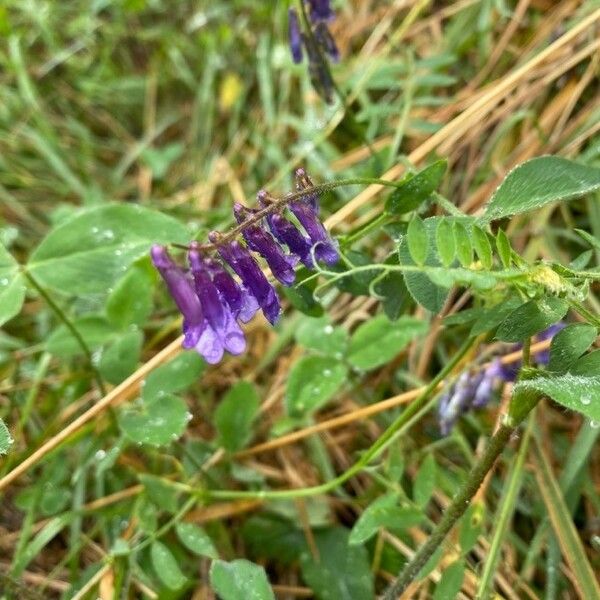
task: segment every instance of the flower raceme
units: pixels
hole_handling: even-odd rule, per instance
[[[210,231],[208,248],[195,241],[190,243],[187,256],[188,266],[182,267],[174,261],[165,247],[154,244],[150,252],[152,261],[166,284],[170,294],[183,316],[184,348],[196,350],[210,364],[217,364],[226,352],[235,355],[243,353],[246,347],[245,337],[239,323],[247,323],[260,308],[268,321],[274,325],[281,314],[280,300],[275,288],[265,275],[253,253],[264,259],[275,278],[285,286],[291,286],[296,278],[294,268],[300,261],[308,268],[315,269],[315,260],[321,260],[331,266],[339,260],[337,246],[319,219],[317,194],[313,193],[289,203],[289,209],[303,227],[303,232],[285,216],[285,203],[272,204],[267,193],[261,190],[258,194],[259,205],[263,209],[273,206],[263,219],[256,220],[256,211],[236,203],[232,210],[245,244],[229,235]],[[313,185],[303,169],[296,171],[296,189],[309,191]],[[218,253],[218,257],[208,255],[214,250]]]
[[[305,50],[308,58],[308,68],[311,82],[316,91],[329,103],[333,101],[334,84],[326,62],[325,57],[334,62],[338,62],[340,57],[338,48],[327,24],[335,18],[330,0],[301,0],[303,12],[308,12],[306,32],[302,30],[298,13],[294,8],[289,8],[288,29],[289,44],[293,61],[297,64],[301,63]]]

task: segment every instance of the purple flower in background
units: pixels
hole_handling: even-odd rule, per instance
[[[288,24],[288,33],[290,49],[294,63],[299,64],[302,60],[303,56],[302,45],[302,38],[298,14],[294,8],[290,8],[288,13],[289,17]]]
[[[310,8],[309,14],[312,21],[316,23],[323,21],[329,21],[333,20],[335,16],[331,6],[330,0],[307,0]]]
[[[286,256],[279,245],[275,241],[272,235],[259,225],[250,225],[243,230],[243,236],[249,248],[258,253],[265,259],[273,274],[283,285],[291,286],[295,279],[295,274],[294,267],[298,261],[298,257]],[[244,223],[252,212],[238,203],[234,203],[234,216],[239,224]]]
[[[439,427],[442,435],[447,435],[459,417],[472,408],[476,409],[485,407],[493,397],[495,393],[505,382],[515,382],[521,366],[520,361],[507,364],[503,364],[498,356],[484,369],[474,374],[465,371],[459,378],[440,398],[438,408]],[[558,322],[535,336],[535,342],[550,339],[566,326],[563,322]],[[537,353],[536,359],[537,365],[546,365],[549,360],[549,352],[545,350]]]
[[[340,58],[339,50],[326,23],[321,20],[315,27],[314,32],[317,42],[322,49],[329,57],[332,61],[337,63]]]
[[[334,62],[338,62],[340,54],[327,23],[332,21],[335,16],[329,0],[302,0],[304,8],[307,4],[309,20],[303,32],[298,14],[294,8],[289,8],[288,19],[288,34],[290,49],[293,61],[298,64],[303,60],[304,48],[308,57],[309,76],[314,89],[330,104],[333,100],[335,86],[331,76],[325,55]]]

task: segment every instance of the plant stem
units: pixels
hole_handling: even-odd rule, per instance
[[[376,178],[358,177],[329,182],[288,194],[280,198],[270,197],[271,203],[264,208],[257,211],[242,223],[233,228],[227,232],[220,235],[217,242],[198,245],[195,248],[200,251],[210,251],[214,250],[219,246],[228,243],[234,239],[247,227],[260,221],[268,215],[282,210],[289,203],[301,199],[306,196],[325,193],[337,188],[352,185],[368,185],[375,184],[397,188],[402,186],[403,182],[395,182]],[[189,246],[173,243],[172,246],[184,249],[189,250]]]
[[[443,517],[426,542],[417,552],[410,563],[405,566],[394,583],[390,585],[383,596],[383,600],[395,600],[418,575],[421,570],[444,540],[448,533],[465,512],[484,479],[505,447],[511,435],[517,428],[503,424],[490,440],[484,454],[471,471],[465,483],[453,500],[451,505],[444,513]]]
[[[87,344],[77,329],[65,313],[42,286],[37,281],[30,272],[23,268],[23,274],[40,295],[42,296],[48,305],[73,336],[79,345],[85,355],[95,380],[102,395],[105,396],[107,392],[100,374],[94,365],[91,352]]]

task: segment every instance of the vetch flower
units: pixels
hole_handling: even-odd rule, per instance
[[[192,281],[188,274],[174,262],[165,247],[158,245],[153,245],[150,252],[152,261],[166,284],[170,294],[183,316],[183,328],[184,338],[183,347],[188,349],[195,346],[199,338],[199,328],[204,321],[204,317],[200,301],[195,292]]]
[[[298,263],[298,257],[286,256],[271,234],[259,225],[248,225],[242,232],[244,238],[249,248],[258,253],[265,259],[273,274],[283,285],[289,286],[295,281],[295,272],[293,267]],[[239,224],[243,224],[253,212],[238,203],[234,203],[234,216]]]
[[[335,243],[328,233],[323,224],[309,202],[299,201],[290,202],[289,208],[296,217],[307,233],[314,250],[315,257],[330,266],[335,265],[339,259],[339,255]]]
[[[321,48],[329,57],[332,61],[337,63],[340,58],[339,50],[327,25],[324,21],[319,21],[315,27],[314,34],[318,44]]]
[[[298,14],[294,8],[290,8],[288,12],[288,33],[290,49],[294,63],[299,64],[302,60],[303,56],[302,45],[302,38]]]
[[[309,6],[310,7],[309,14],[312,21],[317,24],[322,21],[329,21],[333,20],[335,16],[331,6],[330,0],[308,0]]]
[[[245,286],[256,299],[266,318],[271,324],[275,324],[279,317],[281,310],[279,299],[273,286],[268,281],[257,263],[250,253],[239,242],[219,243],[219,234],[212,231],[209,235],[209,240],[218,245],[217,250],[222,258],[240,278]]]
[[[454,424],[462,414],[473,408],[477,409],[485,407],[504,383],[515,381],[521,367],[520,361],[507,364],[503,364],[498,356],[484,369],[474,374],[465,371],[455,383],[440,398],[438,408],[439,427],[442,435],[447,435],[451,430]],[[541,341],[550,339],[566,326],[563,322],[557,322],[535,336],[534,341]],[[549,360],[549,351],[545,350],[537,353],[535,359],[538,365],[547,365]]]

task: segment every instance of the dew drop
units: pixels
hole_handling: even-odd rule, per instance
[[[590,396],[586,395],[582,395],[584,396],[581,396],[580,400],[583,405],[588,405],[591,403],[591,399]]]
[[[594,429],[596,429],[600,427],[600,423],[599,421],[591,420],[590,423],[590,427]]]
[[[331,335],[333,332],[333,326],[331,325],[326,325],[324,328],[324,333],[328,335]]]

